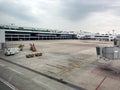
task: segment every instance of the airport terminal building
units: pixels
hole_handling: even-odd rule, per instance
[[[0,25],[0,30],[6,31],[5,32],[5,40],[8,41],[17,41],[32,40],[49,40],[64,39],[74,39],[78,38],[75,36],[77,35],[72,32],[62,31],[52,30],[46,29],[36,28],[22,27],[14,26],[10,25],[12,26],[4,25]]]
[[[0,31],[4,31],[5,33],[5,41],[18,41],[33,40],[55,40],[70,39],[78,39],[89,40],[87,39],[92,40],[108,41],[113,41],[114,39],[115,37],[116,39],[116,35],[108,34],[99,34],[88,32],[83,32],[85,31],[77,33],[76,33],[72,31],[62,31],[47,29],[38,28],[26,27],[20,27],[12,25],[0,25]]]

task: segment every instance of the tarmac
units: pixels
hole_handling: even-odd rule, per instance
[[[0,90],[14,90],[12,89],[2,82],[0,80]]]
[[[0,52],[0,78],[1,78],[8,82],[20,90],[120,90],[120,74],[115,72],[119,71],[120,64],[120,60],[112,61],[99,60],[97,57],[96,52],[96,46],[113,46],[112,42],[101,41],[87,40],[42,40],[40,41],[16,41],[6,42],[6,46],[9,47],[17,47],[21,44],[25,44],[24,45],[23,51],[21,51],[17,54],[10,56],[5,56],[3,52]],[[37,56],[35,56],[31,58],[26,58],[26,54],[31,54],[40,53],[40,51],[44,55],[36,57]],[[37,50],[38,51],[34,52],[30,51],[30,43],[34,43]],[[116,68],[114,69],[118,71],[111,71],[103,69],[103,67],[105,67],[108,66],[111,68]]]

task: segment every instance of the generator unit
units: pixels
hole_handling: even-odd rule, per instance
[[[18,53],[19,53],[20,49],[21,48],[6,48],[4,51],[5,55],[8,56],[14,55]]]

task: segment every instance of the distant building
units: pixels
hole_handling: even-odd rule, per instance
[[[78,33],[77,36],[78,39],[82,39],[87,40],[87,39],[94,40],[98,40],[103,41],[101,40],[108,41],[113,41],[116,37],[116,35],[110,34],[104,34],[94,33],[82,31]]]
[[[81,32],[77,34],[77,38],[80,39],[93,39],[94,37],[94,35],[90,32],[81,31]]]

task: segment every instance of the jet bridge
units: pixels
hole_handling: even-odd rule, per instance
[[[114,39],[114,46],[112,47],[96,47],[96,50],[98,58],[104,59],[107,60],[105,59],[112,60],[120,60],[120,35],[118,36]]]

